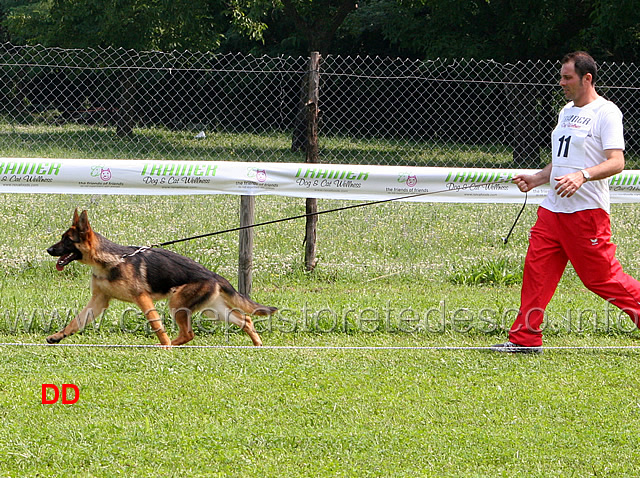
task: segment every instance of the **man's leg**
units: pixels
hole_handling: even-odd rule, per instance
[[[640,282],[625,273],[619,262],[615,257],[616,245],[611,242],[611,233],[609,216],[603,209],[595,209],[573,214],[569,226],[574,231],[579,232],[573,240],[567,240],[565,246],[571,262],[579,277],[587,288],[612,304],[618,307],[628,314],[634,323],[640,327]]]
[[[555,292],[558,283],[566,267],[568,259],[558,238],[558,221],[555,214],[543,208],[538,208],[538,221],[531,230],[529,244],[524,268],[520,310],[509,332],[509,340],[518,345],[530,347],[538,347],[542,345],[542,334],[541,327],[544,317],[544,311]]]

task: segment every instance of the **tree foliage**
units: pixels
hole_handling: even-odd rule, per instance
[[[560,3],[549,0],[411,0],[398,6],[397,0],[373,0],[379,9],[385,11],[385,22],[382,26],[382,33],[390,42],[411,55],[430,58],[441,57],[461,57],[487,59],[502,61],[554,58],[576,46],[592,10],[584,0],[569,0]]]
[[[363,0],[357,4],[355,0],[0,0],[0,36],[17,44],[41,43],[45,45],[69,47],[108,46],[142,49],[188,49],[278,54],[304,54],[313,49],[322,53],[359,54],[375,54],[421,58],[470,58],[512,61],[531,59],[556,59],[569,50],[586,49],[599,59],[640,61],[640,10],[636,0],[567,0],[563,2],[548,0]]]
[[[317,51],[324,55],[328,53],[337,30],[342,24],[347,16],[357,8],[356,0],[282,0],[283,10],[293,21],[297,31],[303,32],[308,44],[309,51]]]
[[[595,6],[592,16],[592,23],[586,33],[586,41],[600,57],[624,61],[640,61],[640,6],[636,0],[599,0],[594,2]]]
[[[220,0],[45,0],[41,1],[15,0],[9,10],[5,24],[14,43],[41,43],[47,46],[56,46],[68,48],[101,47],[120,47],[128,49],[151,49],[166,50],[179,49],[212,50],[218,49],[227,32],[235,29],[255,39],[260,37],[262,25],[244,14],[242,8],[237,3]]]

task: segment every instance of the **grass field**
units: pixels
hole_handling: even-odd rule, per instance
[[[184,130],[174,131],[155,127],[145,128],[136,128],[133,135],[125,140],[116,136],[112,127],[85,126],[76,124],[58,125],[49,121],[17,125],[14,120],[0,116],[0,155],[7,157],[23,157],[26,151],[29,157],[55,157],[109,159],[190,159],[222,161],[304,162],[305,153],[291,151],[291,134],[286,132],[245,133],[209,132],[206,139],[194,140],[195,131]],[[357,138],[338,136],[320,137],[321,162],[337,164],[400,164],[406,166],[477,167],[510,168],[514,167],[509,145],[472,145],[457,143],[443,143],[402,139]]]
[[[549,308],[545,344],[551,347],[600,347],[583,349],[549,349],[541,356],[505,356],[463,347],[485,347],[503,339],[518,306],[520,270],[536,206],[528,206],[508,246],[502,244],[519,205],[448,205],[393,203],[320,217],[318,267],[312,274],[302,271],[304,224],[298,220],[256,230],[253,299],[281,309],[273,319],[256,323],[266,346],[283,348],[220,348],[250,345],[250,340],[235,329],[196,318],[194,345],[211,347],[164,350],[153,348],[1,346],[0,427],[0,476],[235,476],[392,477],[489,476],[637,476],[640,460],[638,429],[640,425],[640,350],[605,347],[639,346],[639,335],[630,321],[586,290],[569,268]],[[0,342],[39,344],[88,300],[89,270],[77,263],[59,273],[45,251],[69,225],[74,207],[87,208],[95,230],[118,242],[132,244],[158,242],[237,225],[239,198],[223,196],[178,198],[97,196],[3,195],[0,204]],[[67,339],[68,344],[134,346],[156,343],[140,315],[124,303],[116,305],[81,334]],[[236,282],[237,234],[228,234],[172,247]],[[621,261],[630,274],[640,277],[638,225],[640,206],[622,205],[613,209],[613,227]],[[257,222],[302,213],[303,200],[261,196],[257,201]],[[41,384],[76,384],[81,394],[77,404],[41,404]],[[320,200],[321,210],[343,203]]]

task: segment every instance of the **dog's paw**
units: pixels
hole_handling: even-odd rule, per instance
[[[55,344],[60,342],[64,337],[64,335],[60,333],[56,333],[58,334],[54,334],[46,338],[46,342],[50,344]]]

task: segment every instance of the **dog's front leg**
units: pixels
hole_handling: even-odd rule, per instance
[[[163,327],[162,320],[154,305],[152,298],[147,294],[143,294],[135,299],[136,304],[138,305],[143,312],[149,323],[152,331],[156,333],[161,345],[166,348],[171,345],[171,342]]]
[[[108,307],[110,298],[102,293],[98,292],[99,293],[94,293],[89,302],[73,320],[60,331],[46,338],[46,341],[51,344],[54,344],[59,342],[63,339],[83,329],[98,316],[102,314],[106,309]]]

